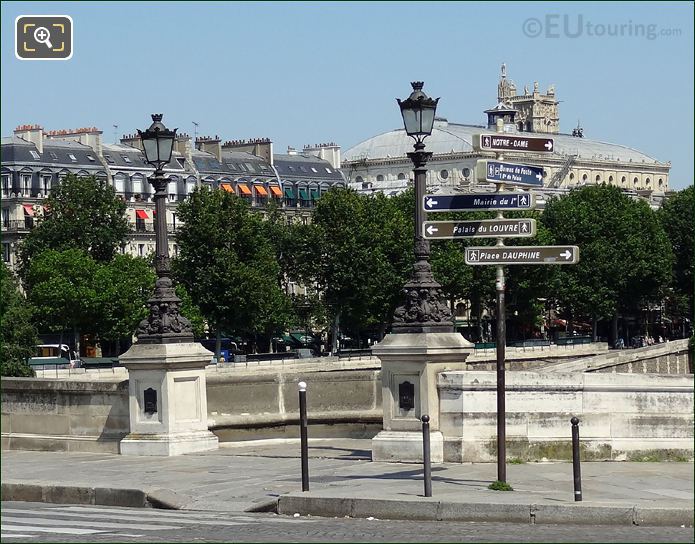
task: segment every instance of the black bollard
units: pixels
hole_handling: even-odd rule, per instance
[[[430,419],[428,415],[423,415],[421,418],[422,423],[423,443],[423,454],[424,476],[424,497],[432,497],[431,469],[430,440],[430,434],[429,423]]]
[[[575,501],[582,501],[581,479],[580,462],[579,430],[579,420],[576,416],[571,418],[572,430],[572,439],[573,461],[574,491],[574,497]]]
[[[306,390],[307,384],[304,382],[298,382],[299,394],[300,424],[301,456],[302,491],[309,491],[308,451],[308,435],[307,431],[308,425],[306,395]]]

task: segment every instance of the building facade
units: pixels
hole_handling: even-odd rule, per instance
[[[153,190],[147,179],[155,172],[145,161],[141,142],[137,135],[125,135],[117,145],[102,142],[102,131],[94,127],[71,130],[44,131],[40,125],[23,125],[16,128],[12,137],[2,138],[2,231],[3,261],[12,268],[17,265],[17,244],[33,227],[42,210],[43,199],[69,174],[81,176],[95,176],[113,186],[118,197],[127,203],[127,217],[133,229],[123,250],[135,256],[145,256],[155,250]],[[198,185],[232,192],[248,200],[251,208],[262,213],[270,201],[274,201],[291,221],[309,222],[311,210],[322,193],[335,186],[346,186],[345,180],[340,169],[340,148],[334,144],[308,146],[300,153],[290,148],[287,154],[275,155],[270,139],[222,141],[216,137],[201,137],[196,139],[194,148],[188,135],[177,135],[171,161],[163,168],[168,179],[167,226],[170,237],[170,253],[177,254],[176,231],[181,224],[176,211],[178,206]]]
[[[584,185],[605,183],[617,186],[633,195],[648,198],[657,206],[669,186],[670,162],[661,162],[643,152],[621,145],[584,138],[581,129],[575,129],[572,134],[559,133],[559,112],[554,86],[550,87],[545,94],[538,93],[538,84],[534,83],[532,93],[526,87],[523,94],[518,94],[514,83],[507,79],[506,68],[503,64],[498,89],[498,102],[496,106],[485,111],[488,122],[484,125],[454,123],[440,117],[435,120],[433,131],[426,141],[427,149],[434,154],[428,163],[427,183],[428,190],[469,191],[485,189],[474,180],[475,165],[479,159],[494,158],[494,153],[475,151],[472,146],[474,134],[495,132],[497,120],[501,119],[506,133],[538,133],[551,136],[554,140],[553,153],[505,153],[505,159],[542,167],[544,171],[543,188],[537,190],[543,203],[543,196],[566,192],[572,188]],[[412,151],[412,142],[403,129],[399,128],[370,138],[345,151],[342,168],[350,187],[364,193],[379,191],[392,195],[406,190],[412,182],[412,164],[405,154]]]

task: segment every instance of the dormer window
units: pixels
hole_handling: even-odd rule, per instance
[[[95,158],[91,155],[87,155],[88,160],[91,162],[95,162]]]
[[[122,155],[123,161],[129,164],[132,163],[131,159],[126,155]]]
[[[54,152],[49,152],[50,157],[54,160],[58,160],[58,157],[56,153]]]
[[[30,150],[30,153],[34,159],[38,160],[41,158],[39,153],[38,152],[34,150]]]
[[[311,168],[312,172],[317,173],[318,173],[318,170],[316,168],[312,167]]]
[[[328,174],[331,174],[332,172],[332,170],[330,168],[326,167],[325,169]]]
[[[105,160],[110,164],[115,164],[115,162],[113,158],[109,155],[104,155]]]
[[[72,162],[77,162],[77,159],[75,155],[73,154],[68,154],[68,156]]]

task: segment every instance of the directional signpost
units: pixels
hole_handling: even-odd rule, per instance
[[[535,196],[529,192],[503,193],[506,184],[532,187],[543,187],[543,167],[506,162],[502,160],[504,152],[550,153],[554,151],[554,142],[552,138],[512,135],[504,133],[502,125],[498,124],[498,132],[494,134],[479,134],[473,136],[473,146],[476,151],[495,151],[497,160],[478,160],[476,164],[476,179],[480,182],[491,182],[497,185],[496,193],[450,195],[432,194],[423,196],[422,204],[424,212],[481,211],[497,211],[497,219],[480,221],[424,221],[422,225],[424,239],[498,238],[497,246],[465,248],[465,262],[469,265],[493,265],[497,266],[496,287],[497,355],[497,451],[498,481],[506,483],[505,360],[506,329],[505,322],[505,287],[504,266],[510,265],[557,264],[576,264],[579,260],[579,250],[577,246],[503,246],[503,238],[533,237],[536,233],[536,224],[534,219],[506,219],[503,215],[503,210],[530,210],[535,208]]]
[[[518,136],[504,134],[479,134],[473,136],[473,145],[474,149],[482,151],[497,151],[502,152],[506,151],[517,152],[552,152],[554,148],[554,140],[551,138],[545,138]]]
[[[490,182],[541,187],[543,184],[543,168],[538,167],[512,163],[488,160],[479,160],[476,164],[476,177],[478,182]]]
[[[575,246],[491,246],[489,247],[467,247],[465,253],[465,263],[471,265],[503,265],[556,264],[576,264],[579,259],[579,248]]]
[[[536,233],[536,220],[523,218],[521,219],[514,219],[467,221],[424,221],[423,226],[423,236],[427,239],[449,239],[472,238],[486,238],[502,236],[510,238],[533,237]]]
[[[423,196],[423,207],[426,212],[472,211],[505,210],[529,210],[535,207],[534,195],[525,192],[517,193],[501,193],[478,194],[445,195],[433,194]]]

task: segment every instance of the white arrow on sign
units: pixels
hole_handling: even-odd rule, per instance
[[[426,202],[427,206],[431,208],[432,207],[438,203],[439,202],[430,198],[428,198]]]
[[[560,254],[560,256],[566,258],[564,259],[568,260],[571,258],[572,254],[572,252],[568,250],[565,250],[564,252]]]
[[[551,150],[552,150],[553,145],[552,141],[548,141],[544,146],[545,147],[550,151]]]
[[[438,232],[439,229],[436,228],[429,224],[426,230],[429,235],[431,235],[435,232]]]
[[[535,176],[540,182],[542,180],[542,176],[540,173]]]

